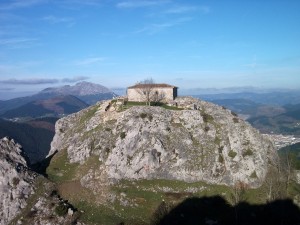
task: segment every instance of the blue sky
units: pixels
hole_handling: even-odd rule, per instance
[[[1,0],[0,8],[0,92],[8,94],[14,92],[38,91],[45,87],[69,84],[84,80],[101,84],[111,88],[131,85],[146,78],[152,77],[158,83],[169,83],[184,88],[218,88],[238,86],[251,86],[265,88],[300,88],[300,1],[296,0],[205,0],[69,0]]]

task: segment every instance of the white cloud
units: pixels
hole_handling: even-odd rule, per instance
[[[153,35],[166,29],[183,24],[184,23],[191,20],[191,18],[187,17],[183,18],[180,18],[176,20],[163,23],[151,24],[144,27],[134,32],[135,34],[144,33],[151,35]]]
[[[42,18],[45,21],[49,22],[51,24],[56,24],[63,23],[68,25],[69,26],[73,26],[75,24],[75,20],[73,18],[67,17],[59,17],[51,15],[49,15]]]
[[[73,4],[88,5],[94,6],[96,5],[100,5],[102,1],[100,0],[83,0],[85,1],[81,0],[61,0],[57,1],[58,3],[69,4]]]
[[[0,83],[5,84],[22,85],[31,85],[48,84],[52,84],[57,83],[60,81],[57,79],[47,79],[39,78],[23,79],[19,79],[11,78],[13,79],[1,80],[0,79]]]
[[[101,57],[92,57],[84,59],[83,59],[79,61],[78,60],[75,64],[78,66],[85,66],[98,63],[101,62],[102,62],[107,58]]]
[[[78,77],[69,78],[65,78],[61,80],[62,82],[67,83],[74,83],[80,81],[86,80],[90,78],[86,76],[76,76]]]
[[[139,1],[135,1],[131,0],[133,1],[124,1],[117,3],[116,7],[117,6],[119,8],[134,8],[149,7],[163,5],[170,2],[171,1],[165,0],[156,1],[154,0],[150,1],[150,0]]]
[[[198,8],[194,6],[175,6],[165,11],[165,13],[170,14],[178,14],[185,13],[193,11],[196,11]]]
[[[15,0],[8,3],[4,3],[0,4],[0,10],[12,10],[20,8],[25,8],[33,6],[40,4],[46,3],[49,1],[47,0]]]
[[[21,48],[26,48],[33,47],[31,46],[37,45],[38,39],[34,38],[25,38],[22,37],[18,38],[12,38],[0,39],[0,46],[5,46],[12,49]]]

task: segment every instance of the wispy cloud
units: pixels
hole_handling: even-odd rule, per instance
[[[38,39],[28,38],[10,38],[6,39],[0,39],[0,45],[10,45],[15,44],[26,43],[30,42],[35,41]]]
[[[103,5],[103,0],[51,0],[51,3],[53,3],[57,6],[65,9],[72,10],[77,10],[82,8],[80,7],[97,7]]]
[[[79,61],[75,62],[75,65],[80,66],[87,66],[93,64],[100,63],[98,62],[102,62],[107,58],[101,57],[91,57],[89,58],[83,59]]]
[[[0,87],[0,91],[10,91],[15,90],[15,88],[7,87]]]
[[[14,78],[10,79],[0,80],[0,84],[19,85],[38,85],[47,84],[66,83],[73,83],[86,80],[90,78],[86,76],[75,76],[77,77],[68,78],[56,79],[38,78],[32,78],[18,79]],[[1,86],[2,90],[4,90],[3,86],[2,88]],[[9,88],[10,90],[10,87]]]
[[[28,48],[33,46],[37,44],[38,40],[39,39],[33,38],[19,37],[21,38],[12,38],[0,39],[0,46],[5,46],[12,49],[19,48]]]
[[[178,5],[174,6],[165,11],[166,14],[176,14],[189,13],[193,11],[201,12],[202,13],[206,14],[210,12],[210,7],[206,6],[195,6]]]
[[[46,3],[49,1],[47,0],[14,0],[7,3],[8,2],[0,4],[0,10],[12,10],[20,8],[25,8],[34,6],[40,4]]]
[[[62,82],[67,83],[73,83],[86,80],[90,78],[86,76],[76,76],[78,77],[70,78],[65,78],[61,80]]]
[[[75,24],[75,20],[73,18],[67,17],[59,17],[51,15],[50,15],[43,17],[42,20],[46,21],[51,24],[57,24],[61,23],[66,24],[69,26],[73,26]]]
[[[138,0],[139,1],[130,0],[132,1],[123,1],[116,4],[117,7],[120,8],[134,8],[149,7],[163,5],[170,2],[169,0],[158,0],[160,1],[152,0],[146,0],[142,1]]]
[[[153,35],[162,31],[169,28],[180,25],[186,22],[191,20],[191,18],[189,17],[183,17],[185,18],[180,18],[176,20],[163,23],[159,23],[153,24],[148,25],[140,29],[135,31],[134,33],[136,34],[145,33],[151,35]]]
[[[40,78],[22,79],[16,79],[12,78],[14,79],[0,80],[0,83],[5,84],[22,85],[32,85],[49,84],[54,84],[59,82],[59,80],[57,79],[46,79]]]

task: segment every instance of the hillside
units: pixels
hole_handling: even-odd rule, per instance
[[[12,138],[22,145],[24,153],[28,158],[31,164],[33,164],[44,159],[48,153],[50,149],[50,144],[53,138],[54,134],[54,125],[58,118],[45,118],[41,119],[31,120],[24,123],[20,123],[7,121],[0,119],[0,139],[7,136]]]
[[[300,143],[296,143],[296,144],[291,145],[280,149],[279,151],[279,155],[285,160],[289,159],[290,160],[292,165],[295,169],[300,170]]]
[[[300,105],[298,104],[292,105],[292,104],[280,106],[276,105],[268,105],[251,101],[246,99],[217,99],[213,100],[210,100],[214,103],[225,107],[237,113],[242,117],[248,121],[253,126],[258,129],[263,133],[274,133],[294,135],[300,135]]]
[[[282,109],[277,111],[282,112],[271,116],[273,115],[263,114],[248,119],[248,120],[251,124],[262,132],[267,133],[279,133],[283,134],[300,135],[300,104],[295,104],[297,105],[286,105],[280,108]]]
[[[47,171],[49,179],[57,182],[59,193],[76,207],[88,213],[83,215],[82,220],[87,223],[114,224],[125,220],[127,224],[148,224],[150,217],[162,201],[166,201],[171,204],[176,204],[190,196],[200,196],[222,194],[228,201],[232,201],[231,196],[232,187],[238,187],[257,188],[263,185],[270,168],[278,164],[278,156],[271,142],[257,131],[229,110],[207,102],[189,98],[177,98],[177,107],[164,108],[160,107],[122,105],[115,101],[104,101],[79,112],[60,119],[56,124],[56,133],[52,143],[50,153],[54,154]],[[262,200],[249,192],[247,195],[250,201],[260,202]],[[265,186],[260,190],[262,195]]]
[[[33,118],[49,116],[55,117],[59,117],[63,115],[73,113],[78,111],[88,106],[86,103],[75,97],[70,95],[68,96],[60,96],[44,100],[40,100],[28,103],[19,107],[5,112],[1,117],[8,118],[15,118],[26,117]]]

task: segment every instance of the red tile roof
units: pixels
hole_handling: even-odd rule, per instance
[[[147,87],[156,88],[179,88],[177,87],[172,85],[166,84],[136,84],[136,85],[128,87],[128,89],[143,88]]]

